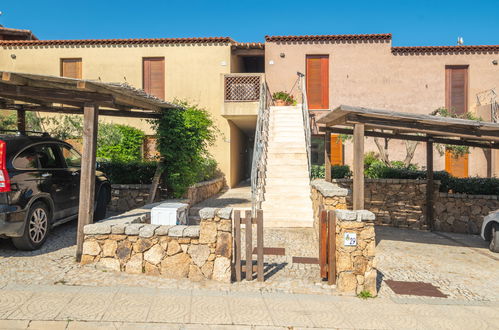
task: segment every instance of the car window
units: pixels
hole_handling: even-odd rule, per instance
[[[55,145],[44,145],[37,148],[38,159],[40,164],[41,168],[46,169],[59,169],[65,167],[59,156],[57,148]]]
[[[81,155],[74,149],[63,145],[62,149],[62,153],[67,165],[67,167],[81,167]]]
[[[22,152],[15,158],[13,162],[13,166],[18,169],[37,169],[38,167],[38,156],[36,150],[31,147],[26,149]]]

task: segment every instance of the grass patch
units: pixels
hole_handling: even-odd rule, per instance
[[[357,296],[358,298],[365,299],[374,298],[374,297],[369,291],[365,290],[361,291]]]

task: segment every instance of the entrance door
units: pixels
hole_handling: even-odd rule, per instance
[[[329,109],[329,55],[307,55],[306,60],[306,84],[308,108],[312,110],[325,110]]]

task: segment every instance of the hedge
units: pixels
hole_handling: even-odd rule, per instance
[[[351,177],[351,173],[352,174],[348,165],[334,165],[332,166],[331,167],[331,177],[335,179],[347,178]],[[325,176],[325,166],[323,165],[312,165],[311,171],[311,175],[313,179],[320,178],[324,178]]]

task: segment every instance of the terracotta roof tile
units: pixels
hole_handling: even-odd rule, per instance
[[[0,41],[0,46],[40,46],[63,45],[128,45],[132,44],[136,45],[141,44],[186,44],[217,43],[235,43],[235,41],[229,37],[207,37],[205,38],[159,38],[149,39],[145,38],[135,39],[92,39],[70,40],[12,40]]]
[[[37,40],[37,37],[29,30],[22,29],[8,28],[1,25],[0,26],[0,34],[16,35],[20,35],[30,39],[33,40]]]
[[[393,34],[350,34],[346,35],[314,35],[292,36],[266,36],[265,39],[268,42],[285,42],[308,41],[345,41],[368,40],[391,40]]]
[[[256,42],[250,42],[242,43],[236,42],[232,45],[234,48],[243,49],[264,49],[265,45],[264,43]]]
[[[392,54],[404,54],[423,53],[427,54],[434,53],[472,53],[495,52],[493,53],[499,52],[499,45],[462,45],[458,46],[424,46],[402,47],[392,47]]]

